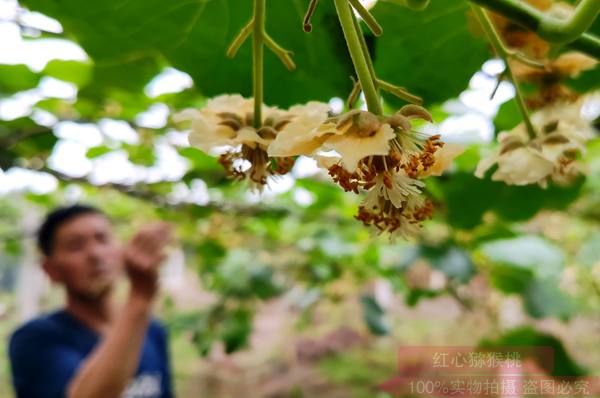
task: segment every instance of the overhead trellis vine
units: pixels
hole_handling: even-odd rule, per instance
[[[94,3],[93,10],[81,15],[79,1],[67,0],[60,7],[38,0],[23,1],[63,22],[91,55],[97,75],[106,77],[105,91],[81,91],[101,96],[123,83],[111,80],[102,68],[143,64],[149,70],[157,66],[157,52],[174,66],[191,74],[199,88],[209,99],[206,106],[176,114],[176,122],[191,121],[190,145],[209,153],[216,153],[230,178],[248,181],[250,189],[261,191],[270,179],[290,173],[299,155],[312,156],[344,190],[366,195],[356,218],[379,231],[406,236],[418,234],[420,222],[430,217],[434,206],[424,193],[424,178],[442,173],[462,149],[444,143],[440,134],[428,135],[418,131],[417,124],[434,122],[428,108],[458,94],[489,55],[483,39],[487,38],[496,55],[504,60],[506,69],[498,79],[508,78],[516,88],[516,102],[524,123],[511,132],[499,135],[499,153],[481,162],[477,174],[483,176],[492,165],[499,166],[492,178],[518,185],[532,184],[547,185],[549,180],[566,183],[579,173],[575,162],[590,135],[587,126],[576,121],[557,120],[547,108],[530,111],[513,70],[512,61],[546,70],[563,48],[576,49],[597,57],[600,41],[591,27],[600,9],[597,0],[581,0],[568,17],[561,19],[514,0],[438,0],[382,0],[371,10],[358,0],[284,1],[248,0],[242,4],[228,0],[218,0],[194,3],[178,0],[165,11],[156,1],[143,6],[148,19],[123,32],[105,25],[100,32],[88,28],[95,15],[106,15],[108,21],[139,14],[140,2],[127,2],[116,8],[107,0]],[[553,47],[545,59],[535,59],[509,47],[484,8],[490,9],[535,32]],[[335,115],[327,102],[333,96],[348,96],[347,108]],[[158,21],[168,21],[169,32],[163,38],[150,34],[161,27]],[[451,62],[458,76],[449,80],[439,69]],[[363,25],[373,34],[376,46],[367,46]],[[227,19],[228,23],[206,30],[207,21]],[[448,40],[464,48],[462,53],[444,48]],[[473,31],[473,22],[479,22],[484,34]],[[366,108],[355,109],[362,93]],[[117,43],[114,49],[105,47],[106,39]],[[396,98],[384,104],[387,93]],[[574,103],[575,113],[582,106]],[[243,46],[251,38],[252,46]],[[395,18],[404,23],[394,25]]]

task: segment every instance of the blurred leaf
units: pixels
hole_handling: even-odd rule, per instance
[[[494,120],[494,124],[496,132],[509,131],[513,129],[522,122],[522,118],[519,110],[515,100],[511,99],[501,105],[497,114]]]
[[[421,299],[425,299],[434,298],[440,296],[440,291],[429,290],[423,289],[410,289],[405,296],[405,301],[408,306],[413,307],[417,305]]]
[[[588,267],[592,267],[597,264],[600,260],[600,233],[596,233],[584,242],[578,254],[578,261],[582,264]]]
[[[389,334],[391,329],[384,319],[385,313],[372,295],[365,295],[361,297],[361,301],[363,310],[363,318],[371,333],[380,336]]]
[[[252,293],[262,300],[266,300],[274,297],[280,294],[284,290],[278,285],[277,285],[274,279],[274,273],[272,268],[268,267],[261,267],[250,272],[250,286]]]
[[[39,75],[33,72],[25,65],[20,64],[14,65],[10,65],[0,64],[0,94],[10,94],[34,88],[38,85],[40,79]]]
[[[248,339],[252,330],[253,313],[249,310],[244,308],[239,308],[228,314],[222,326],[223,331],[221,337],[225,345],[225,352],[229,354],[234,352],[246,346],[248,342]]]
[[[560,290],[557,284],[557,280],[552,278],[545,279],[535,279],[530,282],[523,294],[525,308],[531,316],[535,318],[554,317],[564,320],[568,320],[575,312],[573,300]]]
[[[436,180],[432,182],[441,193],[443,200],[445,200],[447,221],[452,225],[459,228],[471,229],[479,225],[484,214],[488,211],[493,211],[505,220],[516,221],[529,219],[542,209],[563,209],[578,197],[586,178],[581,177],[568,186],[562,187],[551,184],[547,190],[536,185],[524,186],[511,186],[502,182],[492,181],[488,178],[480,179],[470,173],[456,172],[449,178]]]
[[[544,371],[553,376],[564,376],[571,377],[584,376],[589,373],[577,363],[569,354],[560,340],[556,337],[534,329],[530,327],[523,327],[509,331],[496,340],[484,340],[479,343],[480,348],[492,349],[496,347],[500,349],[508,347],[517,347],[521,346],[530,347],[549,347],[552,351],[552,361],[537,362]]]
[[[192,168],[201,171],[223,171],[222,166],[218,163],[217,159],[213,157],[208,155],[200,150],[192,147],[186,147],[184,148],[179,148],[178,151],[179,154],[190,161]]]
[[[419,252],[422,258],[426,259],[433,267],[443,272],[449,277],[464,283],[471,279],[475,272],[474,265],[468,252],[460,248],[450,244],[445,245],[431,246],[419,246]]]
[[[526,235],[515,238],[498,240],[485,243],[481,246],[481,250],[488,258],[494,262],[519,269],[529,270],[535,275],[543,278],[548,277],[559,277],[565,261],[565,255],[561,249],[542,238],[537,236]]]
[[[226,254],[228,252],[224,246],[214,239],[206,239],[196,246],[196,251],[202,262],[209,269],[215,269]]]
[[[124,144],[123,147],[126,151],[128,153],[128,157],[131,162],[138,165],[147,166],[151,166],[155,164],[156,160],[156,156],[154,150],[154,148],[142,145],[132,145]]]
[[[478,225],[481,221],[483,214],[491,208],[493,204],[497,199],[499,187],[489,180],[481,180],[469,173],[461,173],[454,173],[449,179],[436,181],[439,184],[444,196],[447,214],[447,221],[452,225],[459,228],[472,228]]]
[[[90,159],[93,159],[99,157],[108,153],[112,152],[114,149],[106,146],[97,146],[95,147],[89,148],[86,153],[86,157]]]
[[[42,73],[51,77],[76,84],[78,87],[82,87],[88,84],[92,77],[92,64],[78,61],[54,59],[47,63]]]
[[[496,288],[506,293],[512,293],[523,294],[531,282],[534,278],[533,270],[527,269],[517,268],[510,265],[502,264],[495,264],[490,270],[489,278],[492,283]]]
[[[478,162],[479,164],[480,156],[479,152],[481,145],[469,145],[461,155],[454,160],[454,162],[458,170],[461,171],[471,172],[476,169]]]

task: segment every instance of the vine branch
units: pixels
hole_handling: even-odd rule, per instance
[[[505,46],[497,32],[491,20],[485,11],[477,5],[471,4],[471,6],[475,14],[487,36],[495,52],[505,63],[505,74],[512,83],[515,89],[515,98],[527,130],[530,139],[536,138],[537,134],[535,129],[530,119],[528,111],[518,83],[516,80],[509,61],[512,54]]]
[[[543,12],[519,0],[469,0],[470,2],[495,12],[503,16],[527,29],[535,32],[548,42],[562,44],[571,49],[579,51],[600,60],[600,37],[590,33],[585,33],[600,12],[600,0],[584,0],[580,3],[572,17],[565,21],[547,15]]]

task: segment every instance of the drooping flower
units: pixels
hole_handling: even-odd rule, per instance
[[[583,152],[585,148],[585,142],[592,136],[590,123],[580,116],[581,104],[562,104],[562,106],[554,105],[532,115],[532,121],[538,128],[541,135],[533,139],[528,139],[523,123],[509,133],[503,132],[498,136],[499,147],[496,153],[489,157],[481,160],[476,169],[476,175],[481,179],[492,166],[497,165],[497,169],[492,176],[492,180],[505,182],[510,185],[524,185],[537,184],[546,189],[550,181],[563,184],[570,181],[579,174],[579,169],[575,160],[577,154]]]
[[[292,156],[268,156],[268,148],[279,134],[307,134],[328,118],[329,105],[311,101],[305,105],[297,105],[285,110],[262,105],[263,119],[258,129],[254,125],[254,100],[245,98],[239,95],[222,95],[208,101],[207,105],[199,110],[186,110],[174,116],[176,122],[191,121],[191,131],[189,135],[190,145],[209,153],[220,147],[226,147],[227,151],[220,155],[219,161],[226,170],[229,176],[239,180],[249,180],[251,190],[261,191],[270,176],[282,175],[288,173],[296,162]]]
[[[317,157],[320,165],[327,168],[332,179],[345,190],[359,194],[362,190],[367,192],[356,218],[381,233],[386,232],[392,236],[414,236],[420,230],[419,223],[432,216],[433,204],[422,196],[424,185],[421,179],[431,175],[440,175],[451,163],[452,159],[462,151],[453,145],[445,152],[440,151],[444,146],[439,135],[429,136],[415,132],[412,127],[412,121],[417,118],[431,121],[430,114],[423,108],[412,105],[403,108],[391,117],[379,117],[366,112],[356,111],[328,121],[328,128],[320,127],[320,132],[327,131],[329,133],[319,135],[321,142],[319,149],[334,150],[338,153],[338,157]]]

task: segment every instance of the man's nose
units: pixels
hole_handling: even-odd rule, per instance
[[[98,264],[104,261],[104,250],[103,245],[97,244],[91,244],[89,248],[88,249],[88,256],[90,259],[94,264]]]

